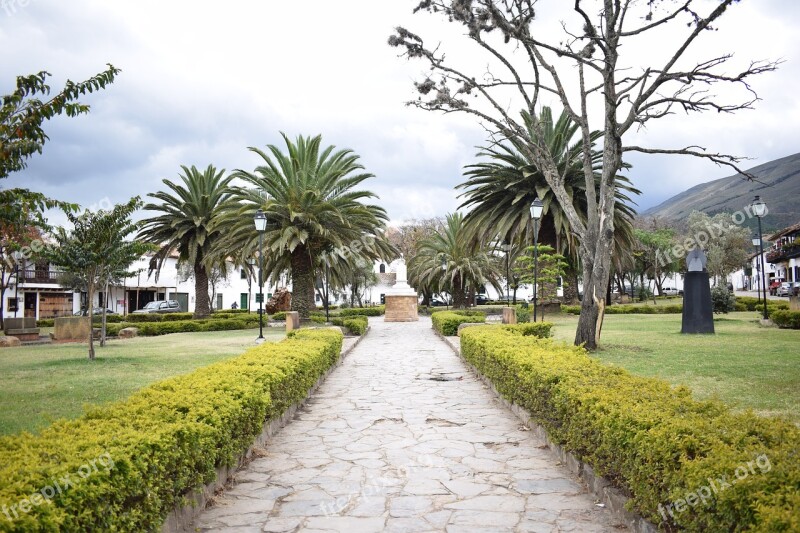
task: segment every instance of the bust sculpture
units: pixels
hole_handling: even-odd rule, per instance
[[[701,272],[706,270],[707,258],[705,254],[700,248],[695,248],[690,251],[686,258],[687,271],[692,272]]]

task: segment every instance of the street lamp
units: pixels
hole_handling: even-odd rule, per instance
[[[764,296],[763,305],[763,317],[765,321],[768,317],[767,302],[766,275],[766,271],[764,263],[763,237],[762,232],[761,218],[767,214],[767,205],[761,200],[759,195],[756,195],[753,202],[750,206],[754,215],[758,218],[758,222],[759,238],[758,236],[760,256],[761,272],[762,292]]]
[[[511,244],[505,241],[500,247],[506,252],[506,268],[507,272],[506,279],[506,294],[507,306],[510,306],[510,260],[509,256],[511,248]]]
[[[255,340],[260,341],[264,341],[263,332],[263,249],[263,235],[266,229],[267,223],[267,218],[263,210],[259,208],[254,217],[254,223],[259,235],[259,276],[258,274],[259,288],[258,298],[259,304],[259,337]]]
[[[536,198],[532,203],[530,207],[530,212],[533,223],[534,243],[534,292],[533,296],[534,304],[534,322],[537,321],[538,295],[538,222],[542,215],[543,208],[543,204],[539,198]]]
[[[758,298],[757,299],[758,304],[761,302],[760,269],[760,264],[758,260],[756,262],[756,273],[759,274],[757,277],[758,278],[756,283],[757,293]],[[760,244],[761,240],[757,237],[754,236],[752,239],[752,243],[754,247],[758,248]],[[750,286],[752,291],[752,280]]]

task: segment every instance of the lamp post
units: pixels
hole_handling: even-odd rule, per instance
[[[329,311],[329,265],[328,258],[326,255],[325,259],[324,268],[325,281],[324,279],[325,287],[324,293],[325,303],[324,301],[325,306],[326,322],[330,322]]]
[[[533,321],[537,322],[538,296],[538,222],[541,217],[543,209],[543,204],[540,199],[536,198],[532,203],[530,207],[530,212],[533,223],[534,243],[534,292],[533,296],[534,310]]]
[[[506,294],[507,306],[510,306],[510,258],[509,256],[511,248],[511,244],[507,242],[502,243],[502,248],[506,254],[506,290]]]
[[[762,231],[761,218],[767,214],[767,205],[761,200],[759,195],[756,195],[752,204],[751,205],[752,212],[758,218],[759,242],[760,259],[761,269],[761,274],[762,292],[764,296],[763,303],[763,317],[765,321],[768,317],[767,302],[766,273],[764,259],[763,238]]]
[[[758,298],[757,299],[758,303],[762,302],[761,301],[760,274],[760,262],[756,260],[756,271],[759,275],[756,283],[757,293]],[[758,246],[760,245],[760,239],[756,237],[753,237],[752,242],[753,246],[758,250]],[[751,291],[752,289],[752,280],[751,282]]]
[[[267,222],[267,218],[263,210],[259,208],[254,217],[254,223],[259,235],[259,276],[258,274],[259,288],[258,298],[259,304],[259,337],[255,340],[260,341],[264,341],[263,332],[263,235],[266,229]]]

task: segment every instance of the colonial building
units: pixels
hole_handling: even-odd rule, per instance
[[[771,248],[766,254],[766,261],[774,266],[775,272],[774,281],[800,283],[800,223],[783,229],[768,237],[768,240],[774,242]]]

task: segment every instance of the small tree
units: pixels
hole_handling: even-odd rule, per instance
[[[132,275],[127,270],[134,261],[151,248],[148,244],[137,241],[124,240],[138,229],[131,221],[131,214],[142,206],[139,197],[135,197],[125,204],[117,205],[109,211],[100,210],[96,212],[87,211],[79,215],[66,213],[67,218],[73,224],[73,229],[68,231],[61,227],[55,229],[53,236],[55,243],[46,247],[43,253],[52,262],[75,276],[86,288],[88,300],[89,334],[89,360],[95,359],[92,328],[94,295],[97,289]],[[103,315],[103,327],[105,327],[105,305]]]
[[[517,258],[514,270],[518,275],[520,280],[526,283],[534,284],[534,279],[538,280],[538,288],[534,287],[538,300],[552,300],[557,298],[558,280],[563,279],[568,265],[564,256],[555,252],[554,248],[548,245],[538,245],[538,258],[534,262],[534,252],[537,247],[531,246],[527,247],[524,253]],[[544,320],[544,310],[541,315]]]
[[[65,114],[70,117],[88,113],[91,107],[79,102],[78,98],[88,93],[98,91],[114,81],[120,70],[109,64],[108,69],[84,81],[78,83],[68,80],[62,90],[50,99],[43,101],[36,96],[50,94],[50,87],[46,82],[50,73],[44,71],[28,76],[18,76],[16,80],[16,88],[14,92],[3,96],[0,108],[0,178],[5,178],[12,172],[24,169],[27,165],[26,160],[36,153],[41,153],[48,137],[42,128],[43,122],[57,115]]]

